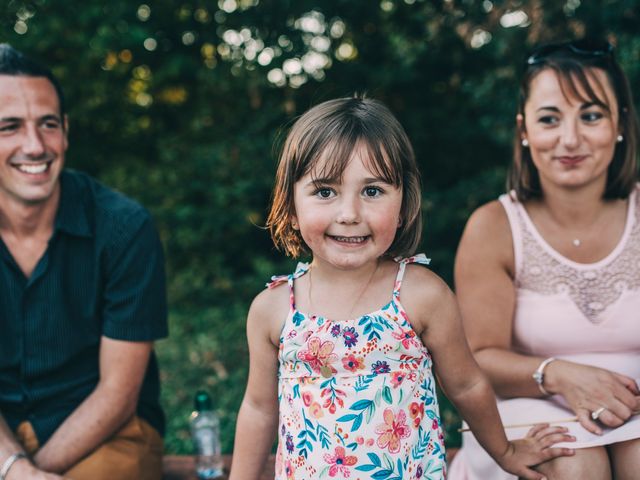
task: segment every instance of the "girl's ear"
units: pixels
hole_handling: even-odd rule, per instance
[[[294,215],[292,215],[290,223],[292,228],[297,231],[299,230],[299,225],[297,219],[298,218]]]

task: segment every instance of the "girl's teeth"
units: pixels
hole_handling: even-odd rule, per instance
[[[360,243],[364,241],[366,237],[335,237],[335,239],[341,242],[350,243]]]

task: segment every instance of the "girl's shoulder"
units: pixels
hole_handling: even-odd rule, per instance
[[[286,281],[260,291],[260,292],[253,300],[250,307],[247,321],[249,331],[263,332],[277,342],[283,324],[289,312],[290,300],[290,290]]]
[[[400,300],[415,331],[420,336],[427,327],[431,318],[439,316],[456,308],[455,296],[445,281],[432,271],[424,266],[416,264],[408,264],[406,269],[400,292]]]
[[[441,301],[452,295],[451,290],[444,280],[428,268],[422,265],[414,264],[407,265],[400,295],[404,305],[410,301],[415,302],[419,302],[422,307],[432,307],[436,305]]]

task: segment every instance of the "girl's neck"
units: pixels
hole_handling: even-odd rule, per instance
[[[320,316],[333,320],[349,320],[377,310],[390,300],[397,269],[396,263],[386,259],[380,259],[352,270],[337,269],[318,261],[312,262],[307,274],[298,280],[296,292],[296,304],[307,314]]]

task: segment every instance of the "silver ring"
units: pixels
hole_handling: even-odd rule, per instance
[[[598,420],[600,416],[606,409],[607,408],[603,406],[592,412],[591,413],[591,417],[594,421]]]

